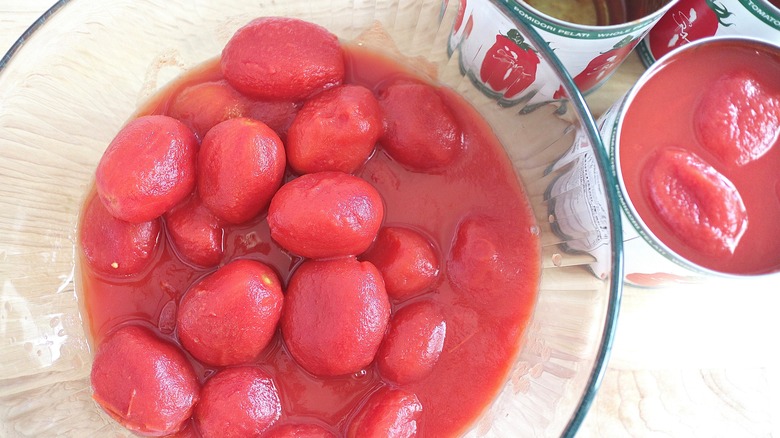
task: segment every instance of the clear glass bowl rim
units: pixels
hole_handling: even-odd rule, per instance
[[[570,109],[576,112],[578,117],[583,123],[583,128],[594,149],[596,161],[607,195],[607,209],[612,227],[610,231],[612,264],[607,312],[601,339],[587,385],[573,414],[562,433],[562,437],[569,438],[575,436],[593,403],[606,371],[617,325],[622,294],[623,262],[622,228],[617,189],[617,181],[611,170],[611,165],[592,113],[586,110],[588,107],[581,93],[574,83],[572,77],[556,57],[545,53],[548,61],[553,64],[561,75],[562,85],[570,100]],[[27,40],[47,22],[49,18],[71,2],[71,0],[58,0],[22,33],[0,60],[0,75]],[[531,39],[535,47],[543,47],[547,44],[536,31],[508,7],[513,0],[491,0],[501,6],[505,13],[515,21]]]

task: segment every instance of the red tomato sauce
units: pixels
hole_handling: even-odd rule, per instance
[[[701,133],[697,134],[697,106],[715,83],[725,77],[738,77],[748,72],[763,88],[765,95],[780,97],[780,52],[736,42],[721,42],[714,45],[702,45],[671,60],[657,70],[640,89],[625,114],[619,141],[619,163],[624,185],[632,204],[648,228],[668,247],[684,258],[699,265],[719,272],[739,274],[766,273],[780,269],[780,189],[780,146],[777,139],[768,151],[759,158],[742,165],[712,153],[712,149],[702,146]],[[642,180],[642,172],[658,151],[665,148],[682,148],[696,155],[732,182],[741,197],[747,212],[747,226],[732,255],[713,257],[696,250],[692,240],[701,237],[694,235],[679,235],[660,219],[649,203],[646,184]],[[763,114],[758,105],[764,103],[763,98],[754,98],[743,108],[736,108],[743,115],[757,110],[758,114],[750,117],[753,121],[773,114]],[[778,118],[780,110],[776,106],[771,112]],[[690,187],[694,192],[703,188]]]
[[[379,148],[357,174],[373,185],[383,196],[386,214],[384,224],[410,227],[431,238],[441,259],[439,279],[429,292],[408,301],[393,304],[393,309],[423,299],[439,304],[448,328],[442,354],[430,374],[423,379],[400,387],[417,395],[423,407],[418,436],[454,436],[465,432],[489,405],[503,385],[518,352],[535,303],[540,274],[540,242],[532,210],[510,162],[488,124],[456,93],[443,89],[443,97],[464,131],[464,156],[454,164],[436,173],[418,173],[403,168]],[[178,344],[174,330],[176,306],[191,284],[215,270],[194,268],[180,260],[164,231],[154,259],[143,273],[126,279],[109,278],[90,271],[86,263],[81,263],[81,289],[87,309],[89,330],[96,345],[120,324],[142,324],[152,328],[163,337]],[[270,345],[255,362],[275,379],[282,402],[282,420],[316,418],[343,434],[359,402],[383,383],[374,363],[356,375],[328,378],[315,377],[300,368],[287,352],[278,330]],[[512,229],[495,230],[519,247],[517,260],[508,261],[521,266],[522,282],[507,284],[489,294],[471,296],[453,287],[447,278],[447,262],[459,222],[476,213],[512,225]],[[264,214],[243,225],[226,226],[222,264],[237,258],[258,260],[274,268],[286,286],[292,272],[302,260],[283,251],[272,239]],[[398,64],[362,49],[346,46],[347,83],[359,84],[374,90],[385,80],[411,75]],[[210,63],[174,84],[140,114],[164,113],[178,90],[198,82],[220,79],[218,63]],[[202,382],[217,371],[189,357]]]

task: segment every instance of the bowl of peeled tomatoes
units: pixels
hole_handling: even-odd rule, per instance
[[[2,161],[3,285],[0,295],[0,436],[340,437],[572,436],[593,400],[608,359],[621,292],[622,250],[614,181],[592,116],[573,82],[544,42],[502,2],[416,1],[400,3],[350,2],[148,1],[100,3],[58,1],[12,48],[0,65]],[[557,97],[548,97],[527,78],[549,74]]]

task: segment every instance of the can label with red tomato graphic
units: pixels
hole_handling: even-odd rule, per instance
[[[780,9],[766,0],[681,0],[667,12],[639,45],[638,51],[644,64],[649,66],[666,54],[676,48],[694,41],[715,36],[747,36],[776,44],[780,44]]]
[[[459,52],[460,69],[484,92],[506,106],[524,104],[527,110],[550,102],[567,100],[556,73],[540,59],[539,52],[511,22],[504,7],[517,17],[527,23],[539,34],[573,78],[575,83],[583,94],[593,91],[611,75],[663,14],[678,1],[672,0],[647,15],[629,22],[605,26],[594,26],[569,23],[548,16],[517,0],[462,0],[449,42],[450,53]]]

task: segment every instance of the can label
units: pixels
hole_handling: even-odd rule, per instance
[[[648,16],[627,23],[607,26],[592,26],[569,24],[546,17],[523,3],[512,0],[501,0],[508,12],[491,0],[462,0],[449,42],[450,53],[459,52],[460,68],[484,92],[506,106],[524,104],[528,110],[544,104],[567,100],[559,76],[548,62],[540,62],[539,49],[518,29],[507,15],[511,13],[534,28],[571,76],[581,92],[586,93],[598,87],[613,73],[657,21],[678,0],[673,0]]]
[[[681,0],[658,21],[639,46],[638,51],[644,64],[648,67],[671,50],[696,40],[716,36],[746,36],[780,45],[780,10],[765,0]]]

